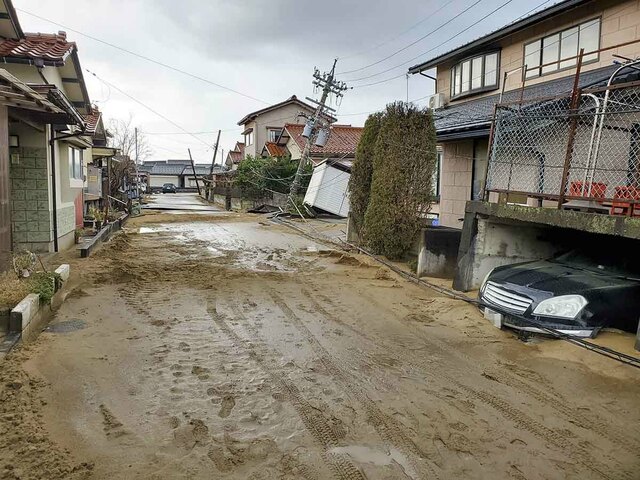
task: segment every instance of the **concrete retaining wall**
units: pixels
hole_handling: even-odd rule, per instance
[[[429,227],[422,230],[420,234],[420,239],[418,261],[417,274],[419,277],[424,276],[453,279],[456,273],[458,252],[461,236],[461,230],[453,228],[441,227]]]

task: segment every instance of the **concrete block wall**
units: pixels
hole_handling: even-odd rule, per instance
[[[17,162],[12,161],[10,167],[12,216],[12,227],[13,249],[23,248],[37,252],[46,252],[50,251],[53,233],[52,219],[49,198],[49,183],[46,148],[32,147],[11,148],[11,154],[18,154],[19,158]]]
[[[71,204],[57,209],[58,240],[58,246],[59,250],[64,250],[70,248],[74,245],[75,241],[76,215],[76,208],[74,204]]]
[[[443,144],[443,157],[441,173],[441,183],[439,211],[440,225],[455,228],[462,228],[466,202],[471,199],[473,159],[474,150],[473,139],[459,142],[449,142]]]

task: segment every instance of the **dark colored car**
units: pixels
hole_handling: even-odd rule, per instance
[[[176,186],[172,183],[164,183],[162,189],[162,193],[176,193]]]
[[[526,320],[534,320],[537,324],[581,337],[594,337],[600,329],[608,327],[621,329],[635,333],[640,319],[640,262],[636,251],[602,249],[595,253],[575,250],[551,259],[498,267],[492,270],[486,277],[481,286],[479,297],[489,310],[502,315],[502,325],[525,331],[541,333],[546,332]]]

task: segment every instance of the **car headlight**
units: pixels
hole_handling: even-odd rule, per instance
[[[495,269],[495,268],[489,271],[484,278],[480,286],[480,291],[481,293],[485,290],[484,289],[489,277]]]
[[[568,318],[572,319],[576,317],[580,312],[588,303],[586,299],[580,295],[564,295],[562,296],[554,297],[544,300],[538,304],[533,312],[534,315],[538,315],[548,317]]]

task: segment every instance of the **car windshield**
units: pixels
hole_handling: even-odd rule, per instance
[[[553,259],[560,263],[579,268],[606,274],[635,278],[640,278],[640,261],[638,257],[634,252],[622,251],[620,249],[614,250],[606,248],[596,249],[592,250],[572,250]]]

